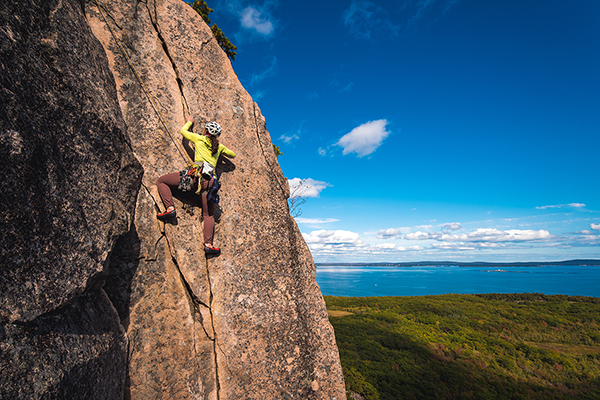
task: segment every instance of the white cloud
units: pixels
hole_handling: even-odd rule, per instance
[[[427,225],[422,225],[414,226],[413,229],[420,229],[418,230],[422,229],[424,230],[427,229],[432,229],[433,227],[433,225],[429,225],[431,224]]]
[[[406,24],[409,28],[414,27],[422,20],[427,17],[429,22],[435,22],[445,15],[453,5],[457,4],[461,0],[405,0],[402,4],[402,8],[406,11],[408,19]]]
[[[419,0],[417,1],[416,2],[416,8],[415,13],[409,21],[409,24],[414,24],[422,18],[428,12],[435,1],[433,0]]]
[[[405,247],[399,246],[398,249],[402,251],[420,251],[425,249],[424,247],[420,246],[413,246]]]
[[[451,250],[474,250],[478,247],[475,244],[471,243],[433,243],[432,246],[434,249]]]
[[[323,224],[335,222],[339,221],[339,219],[331,218],[324,219],[320,219],[302,218],[300,217],[295,219],[297,223],[316,224]]]
[[[518,230],[512,229],[514,230],[506,230],[505,232],[507,235],[506,240],[502,241],[520,241],[543,240],[550,239],[552,236],[549,231],[545,230]]]
[[[578,236],[568,238],[568,246],[600,246],[600,236],[597,231],[587,231],[582,231],[574,233]]]
[[[346,155],[354,151],[360,157],[368,155],[372,153],[380,146],[382,141],[391,133],[385,129],[388,122],[386,119],[380,119],[382,120],[370,121],[355,128],[349,133],[340,138],[336,145],[343,147],[343,154]]]
[[[255,92],[252,95],[253,100],[257,101],[262,99],[265,96],[267,92],[266,90],[259,90]]]
[[[380,249],[392,249],[396,248],[396,245],[392,243],[384,243],[382,244],[377,244],[373,246],[372,247]]]
[[[485,243],[471,242],[463,243],[465,242],[455,243],[443,243],[433,243],[431,248],[442,250],[461,251],[476,250],[480,249],[501,248],[506,248],[508,245],[501,243]]]
[[[396,36],[404,29],[414,28],[424,20],[428,23],[436,22],[448,12],[453,5],[457,4],[461,0],[404,0],[400,2],[394,2],[394,6],[387,9],[377,5],[373,1],[363,0],[352,0],[349,7],[342,13],[342,20],[345,26],[351,34],[359,38],[368,39],[382,34]]]
[[[475,242],[515,242],[543,240],[550,239],[552,236],[547,230],[515,230],[515,229],[503,231],[495,228],[480,228],[475,231],[467,234],[452,235],[448,234],[444,234],[439,237],[439,241],[454,242],[464,241]]]
[[[376,235],[377,239],[387,239],[402,238],[404,234],[407,240],[427,240],[438,239],[441,235],[441,233],[435,232],[431,232],[433,225],[420,225],[411,227],[390,228],[377,231]],[[454,229],[460,229],[460,224],[454,224]],[[409,233],[411,230],[416,232]]]
[[[320,147],[319,146],[318,153],[321,156],[325,156],[327,154],[326,150]]]
[[[372,25],[370,22],[374,15],[379,9],[374,3],[362,0],[353,0],[348,8],[344,11],[343,16],[344,25],[356,36],[366,38],[370,38],[371,34]]]
[[[383,230],[379,230],[376,237],[379,239],[389,239],[401,236],[409,230],[409,228],[391,228]]]
[[[442,231],[434,231],[432,225],[423,225],[401,228],[391,228],[377,231],[376,239],[402,239],[412,241],[426,241],[426,240],[438,242],[459,242],[480,243],[476,246],[470,246],[479,248],[485,245],[490,246],[495,243],[545,241],[558,238],[546,230],[508,229],[503,230],[496,228],[480,228],[468,233],[449,233],[463,228],[460,223],[449,223],[439,225],[438,226]],[[596,227],[600,230],[600,224]]]
[[[531,254],[532,249],[540,249],[541,253],[555,249],[593,248],[600,246],[600,220],[590,224],[590,230],[571,232],[569,237],[563,234],[551,234],[549,230],[541,229],[537,230],[524,228],[518,229],[500,226],[472,229],[464,233],[464,225],[479,223],[488,225],[494,221],[477,221],[465,223],[443,223],[435,226],[425,225],[384,229],[376,232],[365,232],[368,238],[363,241],[358,233],[346,231],[325,230],[315,231],[308,235],[303,234],[315,259],[321,261],[395,261],[415,257],[422,259],[429,257],[445,258],[462,257],[476,258],[478,254],[490,255],[494,253],[499,257],[511,257],[520,255]],[[421,246],[410,246],[406,245],[417,242]],[[587,223],[594,220],[587,219]]]
[[[351,34],[359,38],[370,39],[373,33],[382,32],[390,33],[397,35],[400,27],[393,24],[388,15],[388,11],[372,2],[365,0],[352,0],[350,6],[343,12],[342,17],[344,24]]]
[[[570,203],[568,204],[549,205],[543,206],[536,206],[536,209],[540,209],[557,208],[562,208],[566,207],[579,208],[585,207],[586,205],[582,203]]]
[[[265,79],[269,77],[274,75],[277,72],[278,68],[278,59],[274,56],[271,61],[271,63],[269,67],[262,72],[260,73],[254,74],[251,76],[250,83],[251,86],[254,86],[260,83]]]
[[[288,145],[291,141],[299,139],[302,134],[306,120],[302,120],[298,128],[296,129],[292,129],[285,134],[281,135],[278,139],[284,141]]]
[[[342,230],[319,230],[311,232],[310,234],[302,234],[307,244],[354,244],[363,243],[360,239],[360,235],[354,232]]]
[[[439,240],[444,241],[451,241],[455,242],[462,241],[468,241],[470,237],[466,234],[452,234],[452,235],[444,233],[439,238]]]
[[[302,233],[305,240],[309,247],[311,252],[316,259],[328,260],[333,261],[337,260],[364,259],[371,259],[375,256],[385,256],[396,257],[399,253],[419,251],[425,250],[420,246],[413,246],[407,247],[401,246],[391,243],[383,243],[372,245],[367,244],[362,241],[359,234],[354,232],[342,230],[317,230],[308,234]]]
[[[297,134],[285,135],[286,134],[279,136],[279,140],[281,140],[287,144],[289,144],[291,141],[299,139],[299,137]]]
[[[332,186],[327,183],[322,181],[318,181],[311,178],[306,179],[296,178],[288,179],[288,183],[290,188],[291,197],[303,197],[314,198],[319,197],[320,192],[327,187]]]
[[[263,12],[252,6],[248,6],[240,14],[240,21],[242,26],[247,29],[253,30],[264,36],[268,36],[272,34],[274,30],[274,25],[269,16]]]
[[[442,230],[446,231],[453,230],[460,230],[461,228],[461,227],[460,223],[449,223],[443,225]]]
[[[441,236],[439,233],[435,232],[424,232],[419,231],[415,232],[406,234],[404,238],[407,240],[428,240],[437,239]]]

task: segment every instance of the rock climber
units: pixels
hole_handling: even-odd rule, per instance
[[[187,191],[195,190],[201,197],[201,203],[203,218],[204,249],[206,254],[220,254],[220,249],[213,246],[214,226],[214,212],[215,202],[214,189],[218,189],[219,184],[216,180],[216,165],[221,154],[231,158],[235,158],[235,153],[223,145],[219,143],[218,138],[222,132],[221,126],[216,122],[207,122],[204,126],[203,135],[189,131],[195,121],[188,115],[186,124],[181,128],[181,133],[185,138],[194,143],[195,151],[195,163],[184,171],[167,174],[158,178],[156,182],[160,196],[166,209],[163,213],[158,214],[157,218],[162,221],[176,217],[176,211],[172,197],[171,188]],[[200,182],[198,186],[198,174]]]

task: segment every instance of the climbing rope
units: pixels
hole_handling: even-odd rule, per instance
[[[137,79],[151,103],[160,120],[175,146],[182,157],[188,166],[192,165],[193,163],[191,159],[185,150],[182,150],[176,141],[173,134],[157,104],[134,65],[129,56],[122,43],[114,31],[108,20],[108,19],[97,0],[94,1],[111,33],[118,45],[135,75]]]

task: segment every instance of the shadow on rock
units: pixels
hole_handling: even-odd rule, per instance
[[[127,330],[129,323],[129,314],[132,289],[132,280],[138,268],[140,260],[140,252],[141,242],[134,224],[131,230],[127,233],[119,238],[115,245],[110,257],[109,262],[108,274],[104,285],[104,289],[116,310],[123,326]]]
[[[127,341],[114,309],[102,288],[79,295],[71,302],[58,309],[40,316],[30,322],[4,324],[0,330],[0,334],[3,344],[0,354],[0,363],[4,366],[0,370],[0,398],[23,399],[39,398],[50,399],[76,398],[95,399],[121,399],[123,394],[127,354]],[[43,371],[44,379],[35,379],[35,371]]]
[[[225,157],[220,157],[216,166],[217,174],[219,180],[222,174],[222,173],[226,173],[233,172],[236,168],[235,164],[229,159]]]

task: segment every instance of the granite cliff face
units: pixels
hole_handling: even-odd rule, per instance
[[[0,101],[5,112],[0,121],[4,204],[8,209],[2,217],[1,267],[0,398],[69,398],[196,399],[345,399],[343,380],[333,333],[315,277],[315,268],[307,247],[287,209],[288,187],[278,165],[261,111],[238,81],[231,64],[198,14],[180,0],[107,0],[96,2],[30,0],[0,4]],[[236,152],[236,159],[221,161],[217,170],[223,187],[216,217],[215,244],[223,249],[219,257],[206,258],[203,252],[201,210],[195,196],[177,196],[178,217],[174,223],[163,224],[154,217],[162,205],[154,183],[159,176],[182,169],[186,161],[178,148],[193,152],[178,132],[188,113],[198,121],[215,120],[223,126],[222,143]],[[139,82],[136,72],[151,95],[151,100]]]
[[[120,398],[123,392],[127,358],[127,339],[113,306],[101,288],[107,259],[118,238],[130,230],[142,169],[131,149],[123,116],[119,111],[114,79],[101,44],[93,37],[80,4],[74,1],[31,0],[0,2],[0,160],[2,175],[0,194],[2,201],[0,258],[0,399],[70,398],[98,398],[98,389],[102,388],[105,398]]]

